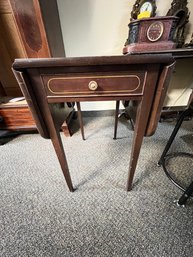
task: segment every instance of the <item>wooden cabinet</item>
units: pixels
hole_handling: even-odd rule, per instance
[[[57,57],[59,56],[64,57],[65,55],[62,37],[57,6],[57,2],[52,0],[0,0],[0,54],[1,58],[0,65],[0,96],[21,96],[22,94],[13,74],[11,68],[13,62],[15,58],[28,58]]]
[[[1,58],[0,63],[0,80],[3,90],[2,94],[4,95],[11,96],[16,96],[21,95],[21,92],[13,74],[11,68],[13,62],[15,58],[23,57],[27,57],[23,47],[19,32],[17,28],[9,1],[5,0],[1,0],[3,1],[0,1],[0,39],[1,37],[0,44],[0,54]]]
[[[58,12],[57,1],[53,0],[0,0],[0,57],[0,97],[13,97],[22,96],[22,93],[14,76],[12,70],[12,64],[16,58],[38,58],[61,57],[65,56],[63,41]],[[6,104],[0,106],[0,116],[4,117],[0,125],[0,129],[5,129],[22,130],[31,129],[35,127],[34,121],[28,108],[26,103],[24,104]],[[72,117],[71,113],[74,108],[68,108],[69,116],[62,128],[66,136],[69,136],[68,124],[70,121],[69,117]]]

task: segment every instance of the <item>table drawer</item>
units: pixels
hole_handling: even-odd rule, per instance
[[[110,75],[84,76],[62,77],[64,76],[50,77],[47,76],[43,78],[47,93],[47,95],[51,96],[55,95],[59,96],[59,95],[68,97],[83,96],[94,96],[99,95],[103,96],[114,95],[122,95],[120,94],[129,95],[143,95],[143,90],[144,78],[147,74],[145,72],[137,74],[122,74]]]

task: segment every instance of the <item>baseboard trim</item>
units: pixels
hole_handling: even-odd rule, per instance
[[[81,111],[83,117],[99,117],[114,116],[115,114],[115,110],[94,110],[92,111]],[[124,110],[120,109],[120,113],[121,112]]]

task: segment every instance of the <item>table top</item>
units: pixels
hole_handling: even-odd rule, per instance
[[[13,64],[13,68],[16,70],[22,70],[28,68],[38,68],[45,67],[43,68],[50,67],[58,67],[62,66],[67,67],[88,66],[92,66],[97,65],[97,66],[108,65],[125,65],[129,64],[158,63],[162,64],[166,63],[171,62],[173,61],[172,54],[168,52],[158,53],[160,52],[145,52],[141,57],[141,54],[137,54],[133,55],[134,54],[107,56],[97,56],[79,57],[45,58],[34,58],[16,59]]]

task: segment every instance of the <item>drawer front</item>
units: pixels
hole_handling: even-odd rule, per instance
[[[147,74],[145,72],[137,74],[119,74],[113,75],[81,76],[66,77],[62,76],[44,76],[43,79],[46,88],[47,94],[49,96],[82,97],[87,97],[98,96],[98,95],[102,96],[123,95],[121,94],[128,95],[143,95],[143,90],[144,78]]]

